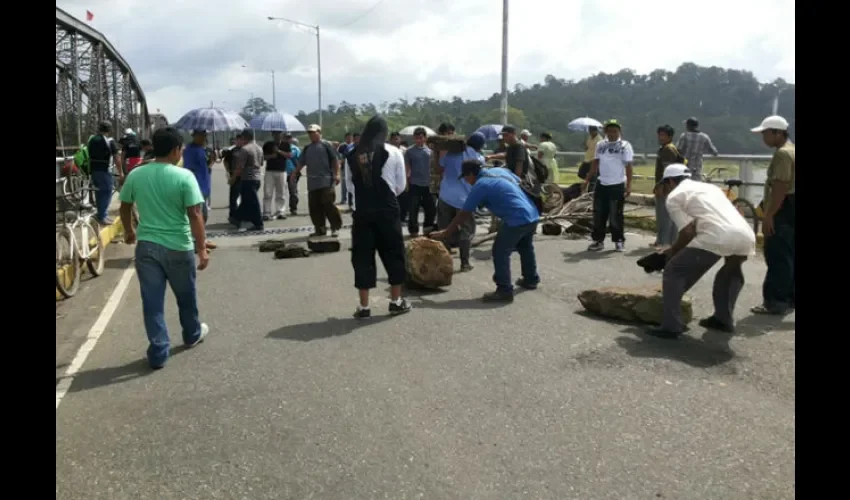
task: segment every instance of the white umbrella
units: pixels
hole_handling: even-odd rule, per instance
[[[427,136],[433,136],[438,134],[435,131],[426,126],[422,125],[412,125],[407,127],[406,127],[399,131],[399,134],[405,136],[412,136],[415,129],[420,127],[424,128]]]
[[[587,132],[589,127],[596,127],[600,129],[604,126],[598,121],[592,118],[588,117],[582,117],[572,120],[568,125],[568,130],[576,132]]]

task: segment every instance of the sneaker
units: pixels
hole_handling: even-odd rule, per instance
[[[460,271],[461,272],[468,272],[473,270],[474,268],[471,264],[467,263],[463,264],[461,264]]]
[[[114,223],[114,220],[108,217],[107,218],[101,219],[96,219],[97,223],[103,226],[108,226]]]
[[[264,226],[260,225],[260,226],[255,225],[248,229],[248,231],[255,232],[259,232],[264,231]]]
[[[332,230],[331,233],[331,237],[338,237],[339,235],[339,230]]]
[[[209,332],[209,328],[207,324],[201,322],[201,330],[200,335],[197,340],[192,343],[187,345],[188,349],[194,347],[198,345],[204,341]]]
[[[354,319],[366,319],[371,317],[371,312],[370,308],[362,308],[359,305],[353,314]]]
[[[537,283],[528,283],[524,278],[520,278],[515,282],[516,286],[520,287],[527,290],[535,290],[539,287]]]
[[[625,251],[625,247],[624,242],[616,242],[615,245],[615,251],[618,252],[623,252]]]
[[[287,218],[285,214],[283,213],[279,213],[275,218],[278,220],[286,220]]]
[[[604,249],[604,243],[602,242],[595,242],[588,246],[587,250],[590,251],[600,251]]]
[[[268,221],[272,220],[271,216],[267,215],[263,215],[262,219],[264,220],[262,221]]]
[[[514,297],[513,293],[508,293],[496,291],[487,293],[482,296],[482,300],[485,302],[496,302],[511,303],[514,301]]]
[[[398,302],[391,301],[389,305],[389,315],[400,315],[409,312],[412,308],[411,304],[405,298],[401,298]]]
[[[314,238],[325,237],[327,233],[313,232],[308,235],[308,238]]]
[[[646,334],[659,338],[672,340],[677,339],[685,332],[678,332],[670,331],[660,327],[653,327],[646,330]]]
[[[735,330],[733,326],[725,324],[720,321],[714,316],[710,316],[702,319],[698,322],[699,326],[709,329],[711,329],[727,333],[734,333]]]
[[[297,216],[298,214],[297,210],[293,209],[290,210],[290,215],[293,216]]]

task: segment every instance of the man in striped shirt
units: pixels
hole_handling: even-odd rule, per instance
[[[707,134],[699,130],[699,121],[694,117],[689,117],[684,123],[686,126],[686,132],[682,133],[677,143],[676,147],[680,153],[687,161],[687,166],[691,173],[691,180],[702,180],[703,159],[703,155],[708,152],[712,153],[714,156],[718,156],[718,151]]]

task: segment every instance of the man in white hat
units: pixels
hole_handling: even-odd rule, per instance
[[[723,257],[724,263],[715,276],[713,290],[714,314],[700,321],[699,326],[727,332],[734,332],[733,312],[740,292],[744,284],[742,264],[755,250],[755,235],[750,225],[730,202],[723,191],[715,185],[691,180],[691,173],[685,165],[676,163],[667,166],[664,171],[660,187],[666,198],[667,211],[680,232],[672,247],[666,251],[668,258],[663,274],[662,296],[663,300],[663,319],[660,327],[648,329],[647,333],[654,336],[672,339],[677,338],[688,329],[681,316],[681,299],[690,288]]]
[[[752,308],[752,312],[758,314],[785,315],[795,307],[795,144],[790,140],[788,132],[789,124],[783,117],[774,115],[764,119],[760,126],[751,129],[755,133],[761,133],[765,144],[776,149],[767,171],[762,206],[764,213],[762,227],[764,238],[764,251],[767,270],[763,286],[763,304]]]

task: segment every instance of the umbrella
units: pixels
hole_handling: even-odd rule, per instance
[[[484,135],[485,139],[489,141],[498,139],[498,137],[502,130],[503,125],[499,124],[490,124],[479,127],[475,132],[480,133]]]
[[[594,119],[587,117],[582,117],[576,119],[572,121],[568,124],[568,130],[576,132],[587,132],[589,127],[596,127],[601,129],[603,126],[600,122]]]
[[[211,108],[199,108],[190,111],[183,116],[175,123],[174,127],[183,130],[196,130],[217,131],[240,130],[249,128],[249,125],[238,113],[217,108],[209,107]]]
[[[426,126],[422,125],[412,125],[407,127],[406,127],[399,131],[399,134],[405,136],[412,136],[415,129],[420,127],[424,128],[427,136],[433,136],[438,134],[435,131]]]
[[[303,132],[307,130],[302,123],[294,116],[289,114],[275,111],[275,112],[264,113],[254,118],[250,122],[250,127],[257,130],[266,131],[299,132]]]

